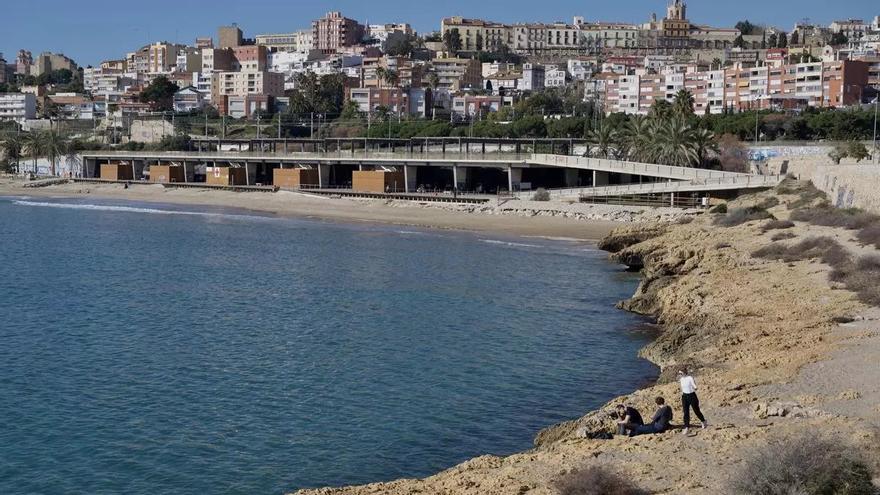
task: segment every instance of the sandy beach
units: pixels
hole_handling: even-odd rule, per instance
[[[284,216],[346,222],[375,222],[403,226],[485,232],[505,235],[556,238],[594,242],[602,238],[623,222],[671,219],[689,213],[669,208],[624,207],[604,205],[538,203],[527,201],[512,201],[499,207],[495,203],[484,206],[396,201],[344,199],[285,191],[273,192],[237,192],[213,190],[169,188],[154,184],[136,184],[127,189],[120,184],[98,184],[72,183],[36,188],[25,188],[22,179],[0,178],[0,196],[23,196],[39,198],[93,198],[181,205],[227,207],[244,209]]]

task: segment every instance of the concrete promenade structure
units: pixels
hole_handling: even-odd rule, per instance
[[[527,153],[494,153],[382,152],[353,150],[319,153],[221,152],[189,152],[107,151],[87,152],[83,154],[84,174],[87,179],[100,177],[101,164],[124,163],[132,167],[134,177],[141,178],[151,166],[178,165],[184,170],[184,181],[198,181],[199,170],[220,167],[244,168],[244,185],[272,185],[275,169],[305,169],[316,175],[316,186],[320,189],[354,190],[353,179],[355,172],[380,171],[399,174],[402,182],[386,192],[414,193],[427,189],[484,193],[509,191],[524,197],[537,187],[549,188],[558,199],[624,195],[689,194],[693,196],[712,194],[730,196],[744,190],[773,187],[781,180],[781,176],[768,176],[563,155]]]

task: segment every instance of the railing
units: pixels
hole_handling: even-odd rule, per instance
[[[687,181],[659,182],[592,187],[549,189],[551,198],[591,197],[690,192],[697,192],[715,190],[765,188],[774,187],[779,184],[783,177],[779,175],[766,176],[752,175],[747,175],[736,177],[725,177]],[[521,192],[516,195],[524,199],[530,197],[535,192]]]
[[[665,165],[582,157],[563,155],[533,154],[532,161],[547,165],[564,166],[570,168],[584,168],[636,175],[645,175],[685,180],[718,178],[725,177],[740,177],[749,176],[750,174]]]

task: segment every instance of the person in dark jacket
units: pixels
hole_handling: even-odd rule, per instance
[[[673,417],[673,412],[671,407],[665,404],[665,399],[662,397],[658,397],[654,400],[658,407],[650,423],[638,427],[629,434],[630,437],[645,434],[650,434],[663,433],[668,429]]]
[[[634,431],[638,427],[644,424],[642,417],[638,410],[630,406],[622,404],[618,404],[616,408],[617,410],[618,421],[617,425],[618,429],[618,435],[626,435]]]

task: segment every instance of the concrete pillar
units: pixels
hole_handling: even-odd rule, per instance
[[[452,168],[453,172],[453,187],[456,189],[460,188],[459,187],[458,174],[458,167],[454,165],[453,166]]]
[[[249,168],[249,164],[246,160],[245,162],[246,181],[246,185],[251,185],[250,174]]]
[[[598,187],[607,186],[609,183],[609,173],[607,172],[595,171],[594,169],[593,174],[593,187]]]
[[[409,193],[414,191],[418,188],[417,179],[417,167],[413,166],[404,166],[404,176],[405,180],[406,192]]]
[[[319,187],[328,187],[330,184],[330,165],[318,163]]]
[[[522,169],[513,168],[512,166],[508,166],[508,191],[514,191],[514,186],[518,186],[522,180]]]

